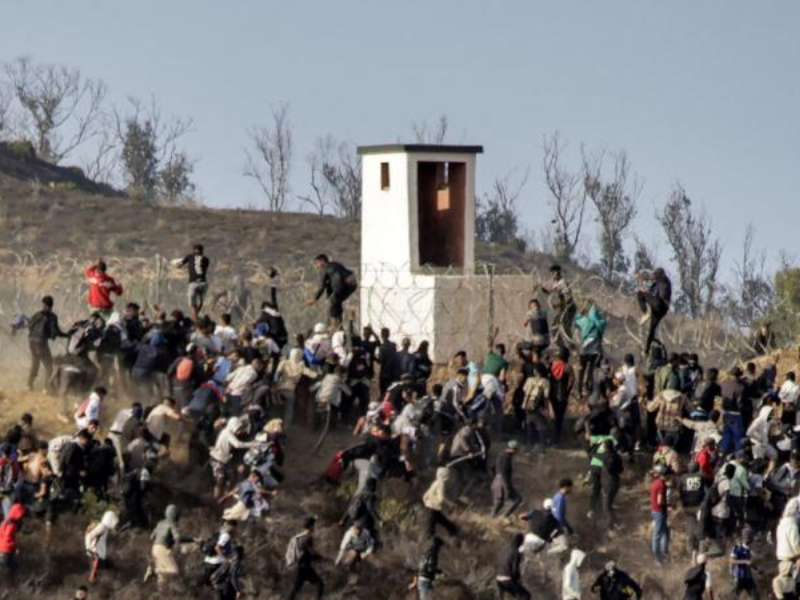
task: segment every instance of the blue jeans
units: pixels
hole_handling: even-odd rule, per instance
[[[744,430],[742,418],[740,414],[732,413],[724,413],[723,418],[723,430],[722,439],[720,445],[720,449],[723,455],[725,455],[740,450],[742,445],[741,442],[744,434]]]
[[[433,583],[428,580],[420,578],[417,584],[418,600],[431,600],[433,597]]]
[[[651,512],[653,523],[652,546],[652,552],[655,558],[660,561],[666,558],[669,554],[669,543],[670,533],[667,518],[667,513],[663,512]]]

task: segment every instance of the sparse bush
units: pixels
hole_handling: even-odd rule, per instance
[[[23,160],[34,160],[36,157],[36,152],[33,143],[26,139],[20,139],[18,140],[12,140],[5,143],[5,147],[17,157]]]
[[[195,190],[195,185],[191,179],[194,169],[194,165],[184,152],[176,152],[169,159],[159,173],[159,186],[163,194],[165,200],[170,203],[179,203],[188,200],[190,196]]]

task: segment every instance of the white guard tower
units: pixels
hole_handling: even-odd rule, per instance
[[[474,273],[475,207],[475,177],[476,155],[484,150],[479,146],[413,145],[360,146],[359,153],[362,157],[361,309],[362,325],[370,324],[376,331],[388,326],[395,341],[407,335],[415,346],[422,340],[429,340],[431,357],[437,363],[446,362],[464,343],[465,331],[470,329],[470,314],[481,314],[479,304],[486,301],[482,293],[472,299],[464,284]],[[484,347],[486,337],[484,327],[475,342],[479,348]]]

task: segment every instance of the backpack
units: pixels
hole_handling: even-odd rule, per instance
[[[13,492],[16,485],[16,478],[14,464],[10,459],[6,459],[0,467],[0,494],[5,495],[10,494]]]
[[[686,575],[684,579],[685,587],[685,598],[691,600],[702,598],[705,590],[706,582],[706,573],[704,567],[701,565],[690,570]]]
[[[86,416],[86,412],[91,401],[91,395],[83,400],[76,410],[74,415],[76,419],[84,418]]]
[[[217,554],[215,550],[220,536],[220,531],[215,531],[208,536],[201,544],[201,551],[204,556],[211,557]]]
[[[187,357],[183,357],[180,361],[176,367],[175,376],[176,381],[183,382],[189,381],[192,375],[194,368],[194,364],[192,360]]]
[[[300,556],[300,550],[299,541],[308,534],[301,533],[292,537],[289,542],[285,555],[285,563],[288,568],[294,566],[299,562]]]
[[[729,490],[725,490],[721,495],[720,499],[711,509],[711,515],[716,519],[723,521],[727,520],[730,516],[730,508],[728,498]]]

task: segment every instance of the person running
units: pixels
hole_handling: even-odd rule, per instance
[[[417,572],[412,582],[409,587],[409,591],[416,589],[418,600],[432,600],[434,587],[436,578],[442,573],[439,567],[439,554],[442,547],[444,547],[444,541],[435,536],[430,542],[420,561]]]
[[[211,576],[210,583],[215,592],[217,600],[237,600],[242,597],[244,590],[244,584],[243,580],[244,572],[244,562],[245,552],[243,546],[238,545],[234,548],[229,560],[218,567]]]
[[[17,539],[22,523],[26,511],[24,506],[19,503],[13,503],[10,508],[5,519],[0,524],[0,567],[8,574],[13,575],[16,570],[17,564],[18,546]]]
[[[643,597],[643,591],[639,584],[624,571],[618,568],[614,561],[610,561],[606,563],[603,572],[599,574],[590,588],[593,594],[599,593],[600,600],[631,600],[634,596],[639,600]]]
[[[667,485],[664,475],[665,471],[664,466],[659,464],[652,469],[653,480],[650,487],[652,525],[653,529],[652,536],[652,553],[658,563],[662,564],[669,554],[669,548],[670,534],[668,522]]]
[[[707,559],[703,553],[697,556],[697,564],[689,569],[684,576],[684,594],[682,600],[713,600],[715,599],[711,575],[706,568]]]
[[[649,327],[644,349],[645,356],[649,354],[650,348],[656,337],[657,330],[660,323],[669,311],[672,297],[672,283],[663,268],[657,268],[652,273],[642,272],[637,273],[637,277],[640,281],[642,286],[637,293],[637,301],[643,314],[640,324],[644,325],[649,322]]]
[[[112,294],[119,296],[123,295],[123,287],[112,277],[107,274],[107,266],[103,259],[99,258],[98,260],[85,269],[85,275],[86,279],[89,284],[89,288],[87,301],[91,313],[99,313],[105,321],[110,317],[113,311],[114,304],[111,298]]]
[[[33,391],[33,387],[39,373],[40,365],[44,365],[45,375],[45,386],[49,384],[51,378],[53,361],[50,349],[49,342],[59,337],[68,338],[68,334],[60,329],[57,315],[53,311],[54,300],[50,295],[42,297],[42,308],[30,318],[28,325],[29,333],[28,337],[31,361],[27,385],[29,391]]]
[[[179,513],[177,506],[171,504],[166,507],[163,519],[158,522],[150,537],[153,544],[151,550],[152,566],[148,567],[144,580],[146,582],[153,573],[157,577],[158,587],[162,588],[170,578],[180,577],[180,569],[173,550],[180,544],[195,541],[191,538],[182,536],[178,527]]]
[[[518,441],[512,440],[507,443],[505,450],[498,454],[495,466],[495,475],[491,485],[493,500],[492,517],[500,516],[507,517],[515,511],[522,499],[513,482],[513,462],[519,446]]]
[[[344,309],[344,302],[356,291],[358,286],[355,274],[338,262],[330,261],[327,255],[320,254],[314,258],[315,269],[320,273],[319,287],[314,297],[306,301],[307,306],[312,306],[325,294],[329,300],[329,314],[331,330],[337,330],[342,321]]]
[[[208,289],[208,272],[210,264],[210,259],[204,255],[204,246],[196,243],[193,247],[193,252],[182,259],[178,259],[172,263],[178,268],[187,268],[189,280],[188,285],[188,303],[193,315],[193,320],[197,322],[204,305],[205,299]]]
[[[460,528],[444,514],[443,510],[448,506],[453,504],[448,497],[448,483],[451,471],[446,467],[439,467],[436,472],[436,478],[424,495],[422,501],[428,513],[427,525],[426,529],[428,538],[435,537],[436,529],[437,525],[442,525],[449,534],[453,537],[459,536]]]
[[[496,577],[496,585],[500,600],[504,599],[508,595],[512,598],[524,600],[531,600],[532,596],[522,583],[521,563],[523,558],[522,551],[524,540],[523,534],[515,533],[498,555]]]
[[[317,600],[322,599],[324,592],[324,583],[314,568],[314,562],[322,559],[314,548],[314,534],[316,522],[315,517],[308,517],[304,522],[302,531],[291,539],[287,552],[286,561],[288,567],[296,567],[293,585],[288,598],[294,600],[298,595],[305,584],[309,583],[315,586]]]
[[[574,548],[571,553],[570,560],[563,570],[562,585],[562,600],[582,600],[581,587],[580,568],[585,560],[586,554],[582,551]]]

